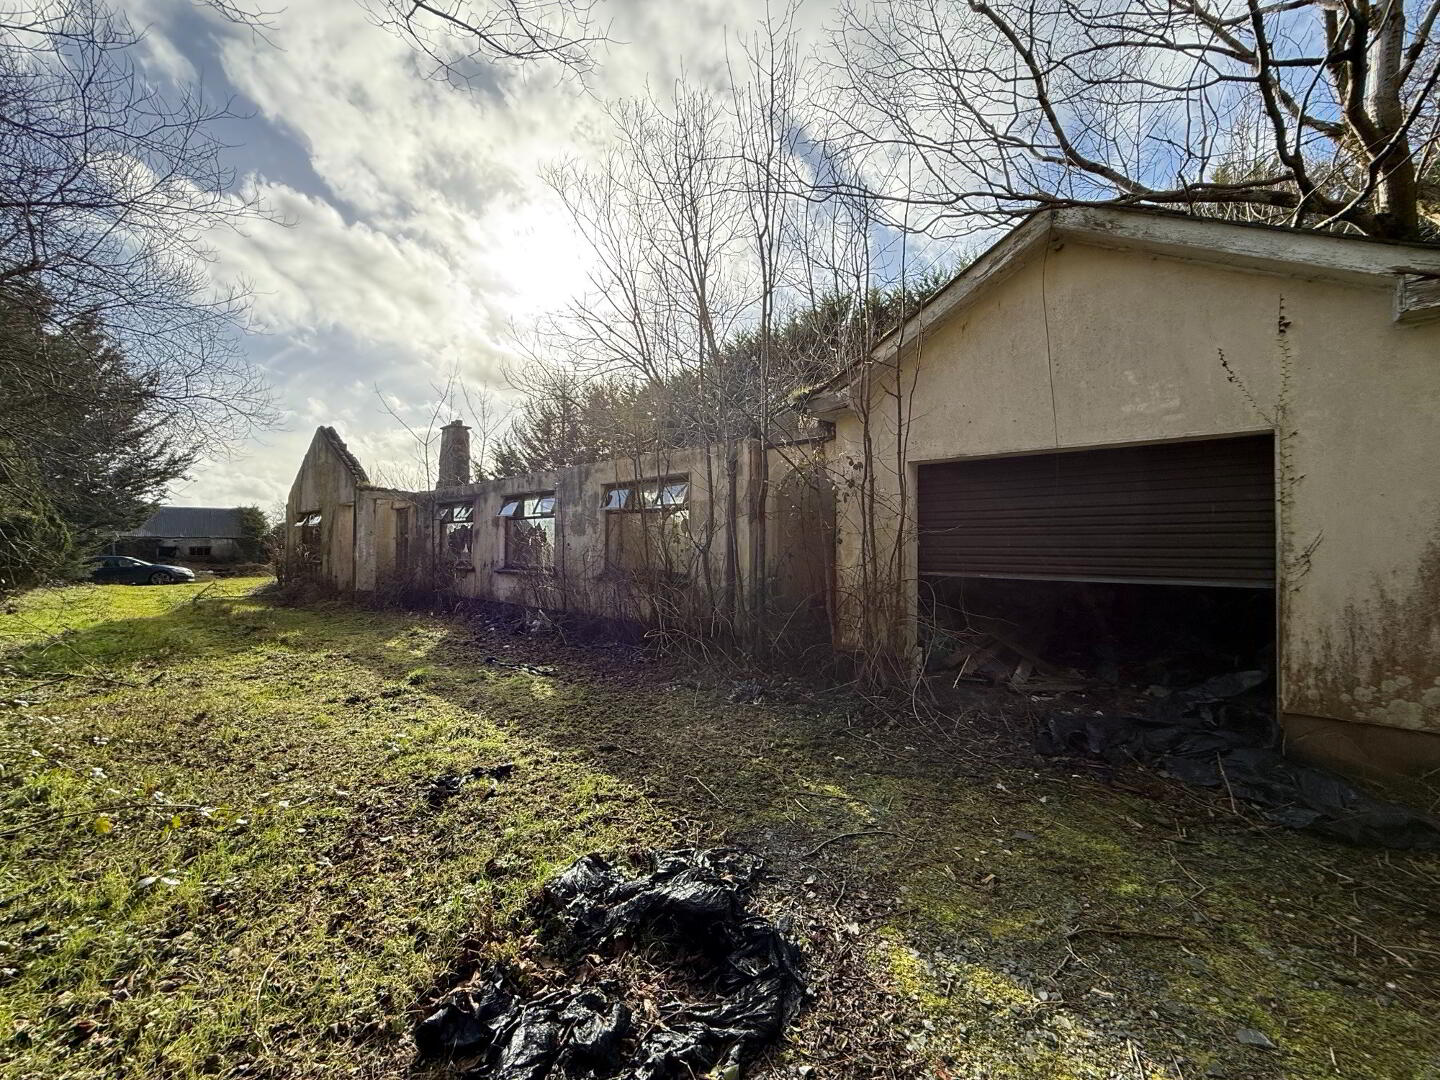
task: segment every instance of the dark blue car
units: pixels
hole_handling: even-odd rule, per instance
[[[90,580],[98,584],[151,584],[158,585],[191,582],[196,578],[194,572],[187,568],[172,565],[151,563],[124,556],[104,555],[87,559],[86,566]]]

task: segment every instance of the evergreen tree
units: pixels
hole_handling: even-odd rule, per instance
[[[636,449],[632,437],[645,410],[640,389],[616,380],[582,381],[562,372],[548,372],[540,383],[530,387],[525,401],[508,434],[495,446],[492,469],[498,476],[511,476],[529,472],[542,471],[624,455]]]
[[[259,507],[251,505],[236,508],[240,518],[240,525],[243,535],[239,542],[243,559],[252,562],[268,560],[267,542],[273,528],[267,515]]]
[[[32,285],[20,296],[16,289],[0,292],[0,454],[0,507],[4,508],[0,524],[1,574],[8,588],[41,580],[71,559],[100,548],[119,532],[143,523],[167,485],[193,465],[197,451],[174,432],[159,389],[121,353],[96,317],[82,316],[64,321],[54,319],[45,299]]]

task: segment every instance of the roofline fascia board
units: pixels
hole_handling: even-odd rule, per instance
[[[1390,289],[1399,274],[1440,274],[1440,245],[1421,245],[1193,217],[1164,211],[1090,206],[1074,206],[1038,212],[996,242],[901,325],[881,338],[870,352],[870,363],[894,363],[900,350],[911,348],[944,322],[978,292],[1015,272],[1029,254],[1044,244],[1066,241],[1121,250],[1142,250],[1169,257],[1299,278],[1326,278]],[[815,393],[823,402],[820,416],[836,416],[849,410],[833,399],[854,381],[858,366]]]
[[[1299,277],[1325,277],[1351,281],[1381,278],[1387,288],[1393,275],[1416,269],[1428,273],[1440,273],[1440,247],[1383,241],[1295,229],[1273,228],[1172,214],[1117,210],[1098,207],[1073,207],[1055,212],[1054,227],[1058,237],[1096,246],[1134,248],[1190,260],[1261,270]]]

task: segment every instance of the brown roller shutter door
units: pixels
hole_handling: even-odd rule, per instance
[[[1273,440],[1269,435],[921,465],[918,470],[919,570],[924,575],[1273,587],[1275,555]]]

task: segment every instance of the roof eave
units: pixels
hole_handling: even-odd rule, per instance
[[[933,296],[913,315],[878,341],[870,352],[872,360],[888,360],[900,348],[923,336],[946,319],[976,292],[1005,278],[1022,264],[1027,256],[1049,240],[1056,214],[1052,211],[1034,215],[1000,239]]]
[[[1098,247],[1143,251],[1187,260],[1307,279],[1321,278],[1384,288],[1402,274],[1440,275],[1440,245],[1403,243],[1194,217],[1161,210],[1091,206],[1074,206],[1038,212],[1001,238],[902,324],[875,343],[868,360],[873,363],[893,363],[901,349],[909,348],[948,319],[977,293],[1014,273],[1040,246],[1067,240]],[[807,400],[809,413],[830,420],[851,410],[845,395],[859,366],[837,376]]]
[[[1071,207],[1053,212],[1053,227],[1058,239],[1070,239],[1095,246],[1140,250],[1177,258],[1306,278],[1325,278],[1371,285],[1408,271],[1440,275],[1440,246],[1387,241],[1329,233],[1202,218],[1160,211],[1143,211],[1098,207]]]

